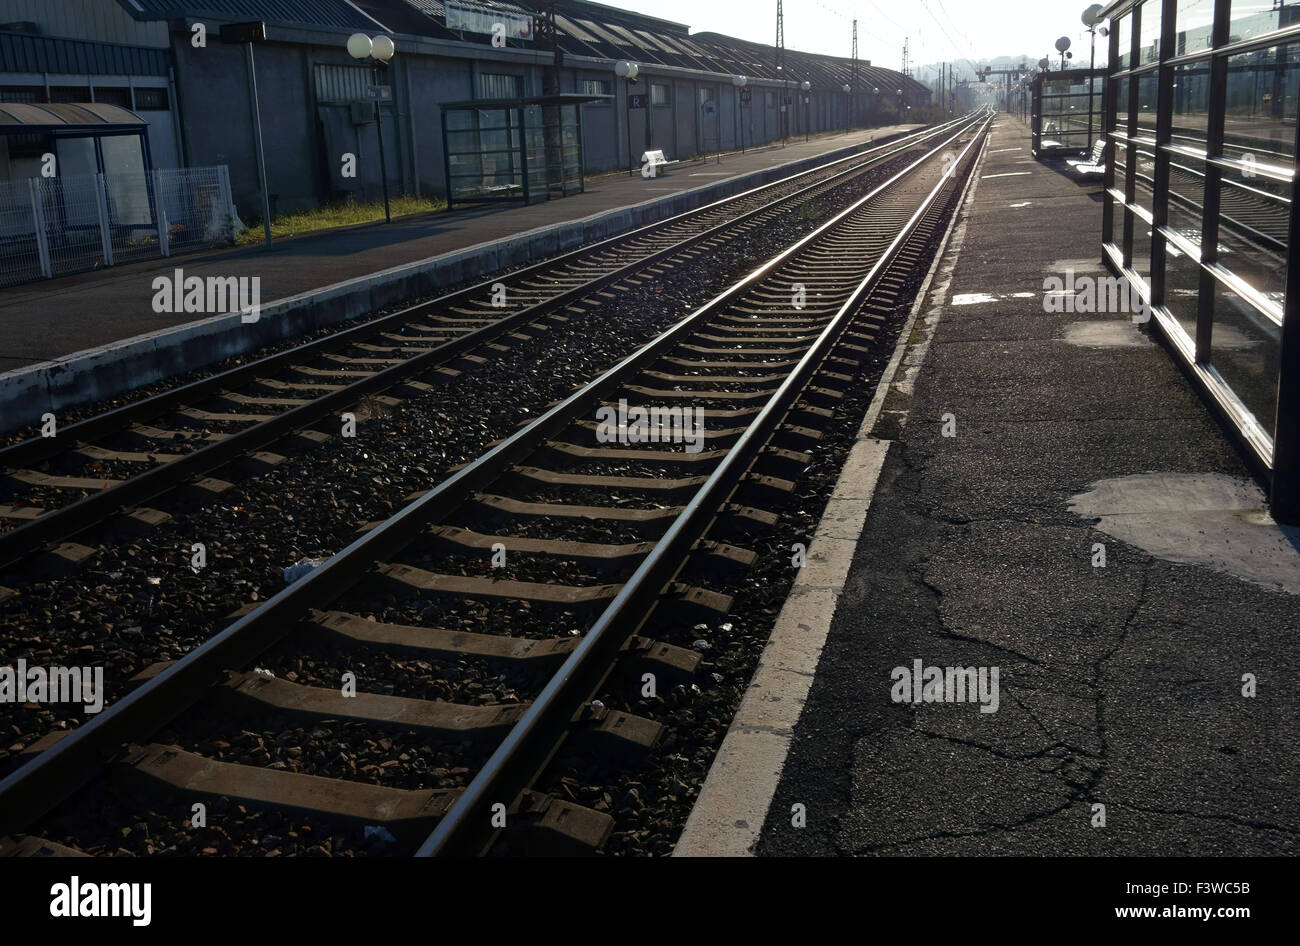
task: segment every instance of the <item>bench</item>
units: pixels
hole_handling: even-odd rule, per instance
[[[1092,176],[1104,174],[1105,170],[1104,156],[1106,145],[1104,139],[1099,139],[1095,143],[1089,155],[1085,158],[1067,160],[1067,164],[1072,167],[1082,176]]]
[[[651,177],[657,176],[661,168],[681,163],[677,160],[669,161],[662,150],[648,150],[642,156],[642,172],[644,176]]]

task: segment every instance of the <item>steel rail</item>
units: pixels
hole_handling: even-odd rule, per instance
[[[773,203],[760,206],[582,284],[510,314],[500,320],[347,385],[131,477],[111,487],[59,507],[0,534],[0,568],[54,542],[67,539],[116,514],[150,500],[355,404],[359,398],[398,386],[456,356],[571,303],[773,209],[920,144],[943,132],[930,128],[905,145],[900,140],[873,150],[892,149],[825,179],[807,185]],[[191,401],[199,385],[207,398],[226,385],[212,386],[235,375],[251,379],[273,367],[299,361],[308,347],[329,343],[329,348],[339,347],[358,335],[369,336],[380,330],[371,322],[219,375],[82,422],[96,425],[115,417],[115,430],[140,415],[124,413],[150,405],[148,417],[177,406],[180,395]],[[423,303],[376,321],[385,326],[433,304],[450,305],[481,295],[492,283],[483,283],[435,301]],[[51,443],[55,439],[86,442],[85,429],[75,424],[57,438],[33,438],[8,449],[21,454],[35,443],[55,455],[69,448]],[[0,469],[16,466],[7,451],[0,451]],[[578,255],[590,255],[597,248],[587,248]],[[774,185],[747,192],[749,196]],[[734,202],[735,197],[711,206]],[[544,265],[554,269],[556,260]]]
[[[333,602],[377,564],[394,555],[471,496],[483,484],[501,475],[564,429],[610,390],[641,373],[646,362],[675,345],[725,303],[738,296],[772,270],[835,229],[842,222],[979,123],[969,117],[958,132],[849,207],[607,371],[330,558],[317,569],[290,585],[0,781],[0,834],[18,832],[67,797],[127,743],[142,741],[197,700],[232,667],[246,665],[289,633],[310,610]]]
[[[916,139],[909,147],[955,123],[951,122],[895,138],[877,146],[640,227],[488,279],[289,349],[111,410],[66,426],[58,438],[32,437],[0,448],[0,468],[11,468],[45,460],[67,449],[54,440],[83,442],[120,429],[135,420],[155,416],[233,384],[301,358],[340,347],[396,325],[425,310],[436,307],[451,307],[488,296],[496,282],[531,278],[667,228],[789,184],[842,163],[854,161]],[[808,186],[817,186],[858,170],[859,165]],[[872,164],[890,155],[877,155],[871,158]],[[793,199],[800,191],[782,199]]]
[[[982,135],[977,134],[953,163],[787,377],[603,613],[462,794],[418,851],[418,856],[473,855],[484,853],[500,829],[492,827],[491,807],[500,801],[510,810],[516,798],[536,779],[564,738],[563,713],[572,714],[595,693],[609,672],[612,657],[639,625],[692,546],[704,535],[714,516],[860,306]],[[932,159],[931,154],[903,174]]]

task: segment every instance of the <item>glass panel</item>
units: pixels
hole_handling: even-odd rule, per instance
[[[1208,130],[1208,109],[1210,70],[1208,61],[1174,67],[1172,132],[1171,143],[1205,150]]]
[[[1130,14],[1114,19],[1113,26],[1118,33],[1118,49],[1119,55],[1118,68],[1124,70],[1132,67],[1132,58],[1130,45],[1132,38],[1132,18]]]
[[[1162,0],[1146,0],[1142,7],[1141,24],[1141,32],[1139,50],[1139,65],[1159,62],[1160,54],[1161,20]]]
[[[1212,44],[1212,28],[1214,16],[1214,0],[1178,0],[1176,23],[1177,34],[1174,55],[1179,56],[1210,48]]]
[[[1297,103],[1296,94],[1300,79],[1300,45],[1276,46],[1235,55],[1228,58],[1227,101],[1224,156],[1243,159],[1246,154],[1256,155],[1252,160],[1264,164],[1289,165],[1295,149]]]
[[[1137,149],[1137,162],[1134,174],[1135,189],[1133,202],[1149,212],[1153,212],[1153,194],[1155,170],[1155,159],[1154,152],[1147,147]]]
[[[1215,295],[1214,325],[1211,346],[1211,363],[1270,435],[1275,431],[1277,383],[1280,361],[1280,328],[1227,288],[1219,284]]]
[[[1155,71],[1138,77],[1137,134],[1151,137],[1155,136],[1157,116],[1158,98],[1158,79]]]
[[[1042,122],[1042,146],[1047,147],[1060,146],[1071,150],[1082,151],[1090,148],[1097,129],[1096,121],[1090,121],[1088,86],[1086,79],[1044,81],[1039,106]],[[1100,101],[1099,97],[1094,97],[1094,106]]]
[[[1230,19],[1229,42],[1236,42],[1250,39],[1281,27],[1293,25],[1300,19],[1300,9],[1293,3],[1283,3],[1282,9],[1278,9],[1278,0],[1232,0]]]
[[[1171,245],[1166,243],[1166,267],[1164,303],[1190,340],[1195,341],[1201,268],[1198,262]]]
[[[82,137],[78,138],[57,138],[57,147],[58,169],[61,176],[92,175],[99,173],[93,137]]]
[[[1115,96],[1116,130],[1127,135],[1129,131],[1130,98],[1130,78],[1124,77],[1115,80]]]
[[[1178,154],[1171,156],[1168,213],[1168,226],[1199,247],[1201,242],[1205,175],[1206,165],[1204,161]]]
[[[1115,174],[1114,189],[1122,194],[1126,193],[1128,152],[1128,147],[1122,144],[1117,143],[1113,144]]]
[[[1125,212],[1132,216],[1133,232],[1133,257],[1129,264],[1132,269],[1139,274],[1148,285],[1150,285],[1152,232],[1150,225],[1130,211]]]

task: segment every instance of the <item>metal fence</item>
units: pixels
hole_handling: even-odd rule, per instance
[[[68,176],[0,182],[0,287],[128,262],[233,242],[238,227],[226,166],[163,170],[135,173]]]

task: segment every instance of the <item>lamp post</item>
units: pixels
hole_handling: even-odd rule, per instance
[[[781,83],[781,101],[780,110],[782,129],[782,147],[785,147],[788,140],[790,128],[789,113],[789,98],[788,77],[785,72],[783,65],[777,65],[776,70]]]
[[[809,80],[805,80],[800,83],[800,88],[803,94],[805,137],[806,143],[810,138],[810,121],[809,111],[810,99],[809,92],[811,88],[811,84]]]
[[[899,121],[902,122],[904,117],[904,92],[901,88],[897,90],[897,94],[899,97],[899,102],[898,109]]]
[[[842,90],[845,94],[846,98],[845,129],[846,136],[850,129],[852,102],[851,96],[852,88],[847,82],[842,86]]]
[[[737,126],[737,131],[743,155],[745,152],[743,118],[743,105],[741,101],[745,89],[748,84],[748,78],[743,75],[734,75],[731,82],[736,90],[736,98],[737,106],[736,110]]]
[[[371,94],[374,96],[374,112],[378,142],[386,222],[391,224],[391,214],[380,104],[381,89],[383,85],[379,78],[388,67],[395,52],[395,44],[390,37],[383,35],[372,38],[362,33],[356,33],[349,37],[347,44],[347,50],[352,57],[360,61],[371,60],[375,86]]]
[[[635,165],[633,158],[631,140],[631,88],[638,80],[639,66],[636,62],[620,61],[615,64],[615,74],[626,80],[626,129],[627,149],[629,161],[629,176],[634,175]]]
[[[1095,2],[1082,12],[1082,20],[1091,35],[1091,47],[1090,66],[1088,78],[1089,93],[1088,104],[1088,146],[1092,147],[1093,130],[1095,53],[1095,43],[1102,12],[1104,5]],[[1103,36],[1107,35],[1106,27],[1100,27]]]

